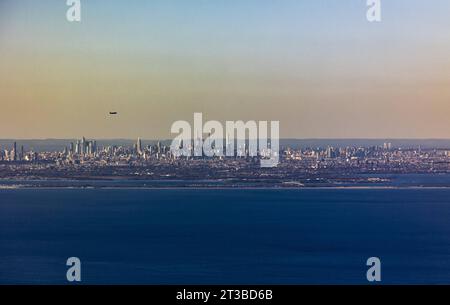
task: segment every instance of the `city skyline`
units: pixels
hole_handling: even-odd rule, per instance
[[[280,138],[450,138],[450,121],[446,118],[450,110],[450,41],[448,36],[450,3],[443,0],[433,1],[432,5],[418,0],[400,0],[382,1],[383,20],[379,24],[366,21],[366,1],[284,1],[282,5],[274,1],[242,1],[231,4],[226,1],[151,1],[82,1],[82,23],[69,23],[65,18],[67,7],[64,1],[5,0],[0,5],[0,138],[29,139],[56,138],[76,138],[83,134],[91,138],[102,139],[122,138],[171,139],[170,126],[176,120],[189,120],[194,112],[203,112],[207,120],[280,120]],[[115,116],[108,115],[110,111],[119,113]]]
[[[194,154],[194,140],[189,146],[190,154],[180,155],[166,143],[145,143],[139,138],[133,143],[123,144],[100,144],[95,140],[83,138],[65,144],[63,149],[59,148],[40,151],[27,149],[15,142],[9,147],[0,151],[0,176],[3,180],[0,188],[7,189],[33,186],[38,187],[65,187],[78,185],[80,187],[123,187],[127,185],[144,188],[153,187],[246,187],[285,188],[324,187],[392,187],[396,185],[396,178],[390,175],[445,174],[450,173],[450,148],[430,147],[420,147],[402,148],[385,141],[382,145],[348,146],[343,145],[319,147],[308,146],[298,147],[282,146],[277,153],[276,166],[264,167],[261,163],[269,157],[264,150],[254,153],[248,145],[232,145],[233,154],[224,154],[215,147],[211,150],[212,154]],[[412,180],[408,185],[412,187],[424,187],[420,182]],[[437,181],[430,181],[426,187],[438,187],[441,184]]]

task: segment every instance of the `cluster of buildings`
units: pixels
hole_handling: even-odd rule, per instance
[[[77,140],[75,144],[71,141],[69,148],[65,148],[63,153],[65,156],[70,155],[79,155],[84,156],[86,155],[91,156],[96,154],[97,150],[97,144],[95,140],[93,141],[87,141],[84,136],[81,140]]]
[[[185,168],[203,166],[205,171],[214,168],[221,168],[225,171],[230,168],[234,169],[256,164],[261,156],[249,154],[248,149],[236,147],[236,153],[234,157],[206,157],[185,157],[172,155],[170,145],[164,145],[160,142],[156,142],[151,145],[143,145],[140,138],[132,145],[107,145],[99,146],[95,140],[87,140],[83,138],[71,143],[62,150],[43,152],[25,151],[23,145],[19,149],[17,143],[0,151],[0,162],[4,165],[27,166],[56,166],[60,168],[72,168],[73,166],[89,168],[124,166],[156,167],[162,164],[174,167]],[[437,171],[450,172],[450,149],[394,148],[390,142],[378,146],[364,147],[347,147],[297,148],[281,147],[280,152],[280,162],[278,170],[296,173],[312,171],[320,171],[377,172],[410,172]],[[277,168],[271,171],[276,172]]]
[[[96,140],[87,140],[84,137],[76,142],[71,142],[69,146],[64,148],[56,157],[56,161],[60,164],[66,163],[69,164],[89,163],[97,161],[103,163],[109,163],[113,164],[118,163],[122,164],[128,162],[166,161],[173,161],[179,159],[191,159],[195,157],[185,157],[173,153],[169,145],[164,145],[159,141],[151,145],[143,145],[142,141],[139,137],[136,142],[131,146],[123,146],[111,145],[99,147]],[[251,157],[259,155],[251,151],[246,143],[241,144],[236,146],[235,154],[238,158]],[[190,155],[194,156],[197,152],[199,146],[201,150],[203,145],[197,145],[194,141],[186,145],[187,149],[191,151]],[[204,153],[205,159],[208,156],[216,156],[223,155],[211,144],[212,150]],[[55,152],[42,152],[40,155],[41,160],[48,160],[55,157]],[[180,146],[184,145],[181,141]]]
[[[32,151],[26,152],[24,151],[24,147],[25,146],[21,145],[19,150],[17,147],[17,142],[14,142],[12,148],[8,149],[0,150],[0,161],[15,162],[25,161],[29,162],[30,161],[34,161],[38,159],[38,155],[37,153]]]
[[[122,146],[114,146],[116,145],[98,147],[96,140],[88,141],[84,137],[75,143],[70,143],[69,147],[64,149],[60,157],[60,161],[74,162],[78,161],[80,162],[96,160],[103,161],[112,161],[112,162],[120,160],[148,160],[152,157],[158,160],[166,157],[170,150],[170,147],[164,146],[159,142],[155,145],[151,145],[143,146],[141,139],[139,137],[136,142],[132,147]]]

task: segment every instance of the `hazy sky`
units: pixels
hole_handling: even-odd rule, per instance
[[[450,0],[382,0],[382,23],[369,23],[366,19],[366,0],[120,0],[82,0],[82,23],[69,23],[66,19],[66,0],[0,0],[0,138],[71,138],[85,136],[89,138],[169,138],[171,124],[178,119],[192,121],[194,112],[203,112],[206,120],[280,120],[281,137],[309,138],[391,137],[450,138]],[[119,111],[118,117],[108,117],[108,111]]]

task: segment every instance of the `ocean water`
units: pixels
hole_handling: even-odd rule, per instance
[[[0,191],[0,284],[66,284],[66,258],[74,256],[79,257],[82,263],[82,283],[87,284],[366,284],[367,258],[375,256],[382,260],[382,284],[450,284],[450,189],[306,189],[300,190],[162,189],[13,189]]]

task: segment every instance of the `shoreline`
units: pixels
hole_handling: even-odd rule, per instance
[[[189,186],[184,187],[182,186],[167,186],[163,187],[159,186],[151,187],[146,186],[140,187],[119,186],[117,187],[103,187],[61,186],[62,187],[54,186],[18,186],[16,187],[0,187],[0,192],[4,190],[79,190],[281,190],[299,190],[297,191],[306,190],[441,190],[450,189],[450,186],[329,186],[307,187],[228,187],[224,186],[220,187],[213,187],[205,186],[207,187]]]

